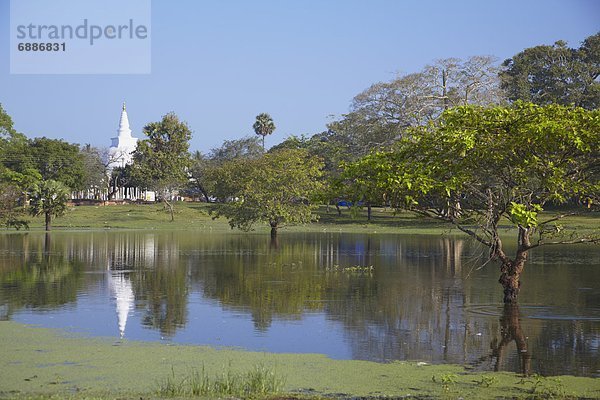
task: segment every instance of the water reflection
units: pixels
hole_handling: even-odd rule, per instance
[[[600,293],[599,280],[600,251],[590,248],[570,249],[566,260],[563,249],[534,253],[525,273],[521,307],[502,307],[496,267],[477,270],[476,256],[483,250],[462,238],[344,234],[283,234],[274,239],[267,235],[209,235],[186,232],[106,232],[74,233],[53,232],[49,235],[38,234],[0,234],[0,318],[48,323],[48,318],[68,321],[67,326],[103,335],[106,323],[100,316],[110,312],[120,337],[152,340],[154,331],[163,339],[221,346],[225,337],[233,340],[226,343],[256,350],[322,352],[334,357],[384,361],[405,359],[465,364],[481,370],[507,370],[524,373],[600,375]],[[91,322],[82,317],[91,313],[99,316]]]
[[[15,310],[26,309],[43,311],[65,306],[76,301],[78,291],[81,285],[82,265],[80,261],[67,258],[59,246],[54,244],[51,234],[46,234],[40,237],[33,238],[28,235],[6,235],[3,239],[0,262],[0,303],[3,309],[2,314],[3,319],[10,319]]]
[[[108,274],[109,285],[115,301],[118,327],[120,338],[124,337],[128,317],[130,312],[133,308],[134,302],[134,294],[128,273],[120,271],[109,271]]]

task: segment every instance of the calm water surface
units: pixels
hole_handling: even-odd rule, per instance
[[[0,234],[0,320],[10,320],[96,335],[132,339],[238,347],[251,350],[279,352],[323,353],[333,358],[382,361],[415,360],[437,363],[457,363],[482,371],[502,370],[550,375],[565,374],[600,377],[600,248],[596,246],[558,246],[534,251],[525,272],[519,307],[503,308],[496,264],[479,269],[484,249],[461,237],[323,233],[307,234],[282,233],[275,242],[267,235],[137,231],[133,232],[29,233]]]

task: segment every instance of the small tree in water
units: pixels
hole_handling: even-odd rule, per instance
[[[530,250],[543,245],[600,242],[600,231],[584,235],[567,231],[559,222],[567,215],[589,212],[588,207],[597,207],[600,197],[600,111],[556,105],[539,106],[528,103],[517,102],[513,106],[488,108],[468,106],[451,109],[444,113],[440,124],[412,129],[410,137],[401,141],[393,151],[374,153],[357,162],[355,170],[372,171],[372,178],[393,200],[396,207],[411,210],[428,217],[448,222],[489,248],[489,257],[500,261],[500,282],[503,288],[505,303],[515,303],[522,285],[520,281]],[[577,199],[583,205],[571,212],[551,216],[543,221],[539,214],[548,203],[558,204]],[[516,251],[512,257],[507,252],[499,233],[503,223],[516,228]]]
[[[316,218],[313,212],[316,205],[311,202],[316,196],[321,188],[322,163],[318,158],[309,156],[306,150],[300,149],[288,149],[269,153],[259,159],[239,159],[228,162],[221,166],[219,175],[226,179],[220,186],[229,188],[229,197],[230,201],[219,209],[218,215],[222,215],[229,219],[231,227],[237,227],[243,230],[250,230],[255,223],[264,222],[268,223],[271,228],[271,233],[274,237],[282,224],[292,224],[307,223]]]

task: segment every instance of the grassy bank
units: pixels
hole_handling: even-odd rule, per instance
[[[347,361],[333,360],[320,355],[262,353],[204,347],[96,339],[67,335],[58,331],[27,326],[7,321],[0,323],[0,398],[31,398],[52,396],[60,398],[88,399],[93,398],[183,398],[191,395],[194,379],[199,389],[203,381],[206,387],[223,383],[251,385],[261,387],[273,383],[270,393],[258,391],[247,397],[270,398],[316,398],[325,396],[348,397],[358,396],[377,397],[445,398],[485,399],[492,398],[600,398],[600,379],[564,376],[556,378],[524,377],[509,373],[471,373],[458,366],[403,362],[385,364],[361,361]],[[209,391],[204,397],[232,397]]]
[[[213,220],[210,213],[212,206],[204,203],[177,203],[175,210],[175,221],[171,222],[169,215],[160,204],[133,204],[102,206],[82,206],[70,207],[66,214],[53,222],[53,230],[124,229],[194,230],[199,231],[206,230],[226,232],[231,230],[226,220],[222,218]],[[333,206],[328,210],[322,206],[318,211],[319,221],[307,225],[283,227],[281,231],[331,231],[377,233],[393,232],[411,234],[433,234],[452,233],[461,234],[456,230],[452,230],[448,224],[424,218],[408,212],[396,213],[389,209],[374,208],[371,221],[367,220],[365,209],[357,212],[344,208],[340,217]],[[600,213],[590,213],[583,216],[570,217],[561,222],[565,227],[581,231],[590,231],[600,226]],[[31,220],[30,227],[33,231],[45,228],[43,218],[39,217]],[[269,227],[265,224],[255,226],[257,232],[269,232]],[[547,212],[543,217],[551,217],[557,213]]]

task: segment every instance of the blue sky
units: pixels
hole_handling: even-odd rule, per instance
[[[13,118],[16,129],[31,137],[45,136],[82,144],[109,146],[111,137],[115,136],[122,102],[126,101],[133,135],[141,138],[143,126],[172,110],[189,124],[193,132],[191,149],[205,151],[218,146],[226,139],[230,140],[253,134],[252,125],[257,113],[270,112],[278,129],[267,140],[268,146],[278,143],[291,134],[313,134],[324,130],[327,122],[347,111],[353,97],[372,83],[391,79],[398,73],[412,73],[436,59],[451,57],[466,58],[473,55],[493,55],[503,60],[528,47],[564,40],[572,47],[578,47],[582,40],[600,30],[600,0],[483,1],[401,0],[341,1],[296,0],[264,1],[224,1],[152,0],[152,73],[145,75],[10,75],[9,70],[9,0],[0,0],[0,102]]]

